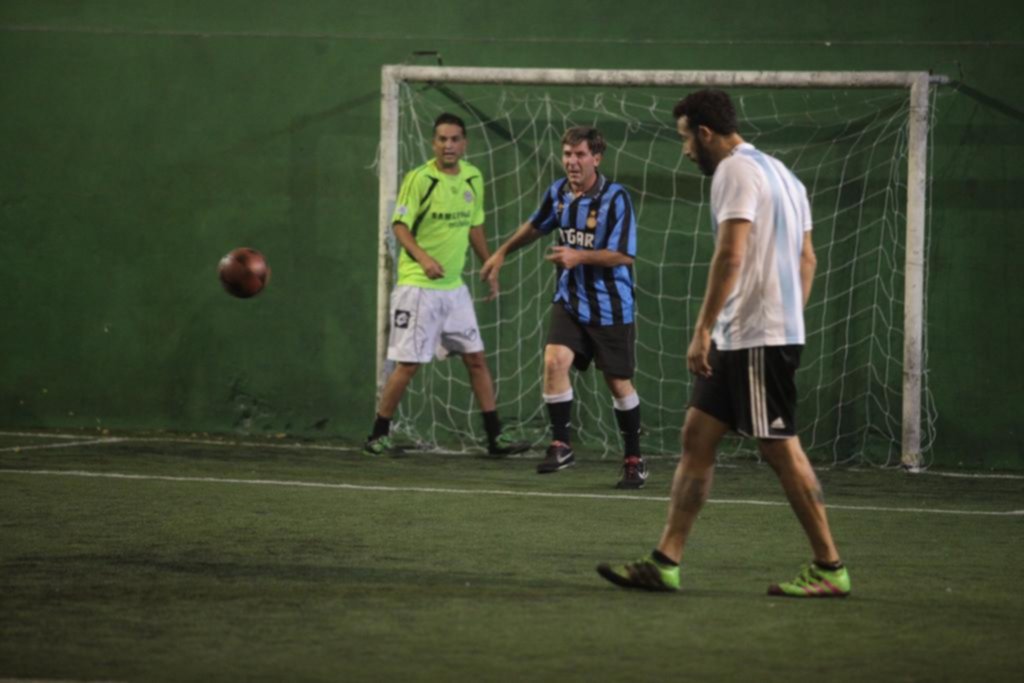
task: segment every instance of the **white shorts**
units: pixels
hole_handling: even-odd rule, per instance
[[[432,360],[436,351],[442,359],[449,353],[466,354],[480,352],[484,349],[471,297],[466,286],[451,290],[435,290],[411,286],[396,286],[390,297],[390,317],[391,322],[387,356],[390,361],[413,363],[426,363]]]

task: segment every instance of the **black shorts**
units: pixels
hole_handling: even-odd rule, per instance
[[[562,304],[557,302],[552,306],[547,343],[566,346],[574,352],[573,365],[582,372],[589,367],[590,361],[594,360],[597,368],[607,375],[630,380],[635,373],[635,325],[631,323],[603,326],[581,324],[568,312]]]
[[[796,435],[797,429],[795,417],[797,398],[795,375],[800,363],[801,345],[759,347],[730,351],[719,351],[713,343],[707,360],[712,369],[711,377],[697,376],[692,391],[690,405],[725,423],[741,435],[758,438],[788,438]]]

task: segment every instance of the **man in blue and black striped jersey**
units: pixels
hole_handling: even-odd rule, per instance
[[[543,396],[552,424],[553,440],[537,470],[540,474],[556,472],[575,464],[570,425],[573,394],[569,376],[570,366],[584,371],[592,360],[604,375],[613,396],[616,418],[624,439],[624,464],[618,488],[642,488],[647,477],[647,467],[639,447],[640,420],[639,399],[632,382],[635,369],[635,294],[632,268],[637,248],[637,221],[627,189],[598,172],[606,144],[598,129],[580,126],[568,129],[562,138],[563,164],[566,176],[550,185],[535,213],[487,260],[481,270],[482,280],[496,275],[508,254],[556,230],[558,239],[545,258],[556,266],[556,285],[546,346]]]

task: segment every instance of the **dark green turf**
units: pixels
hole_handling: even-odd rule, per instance
[[[1024,517],[858,510],[849,507],[922,508],[981,512],[1024,509],[1024,479],[955,479],[887,471],[822,471],[835,535],[851,570],[855,594],[847,600],[809,603],[764,596],[768,582],[790,578],[810,553],[788,507],[737,503],[743,501],[783,502],[770,470],[752,465],[719,469],[713,494],[690,542],[681,595],[630,593],[603,583],[593,570],[596,562],[629,560],[653,546],[663,522],[671,460],[656,460],[651,485],[639,494],[615,493],[616,462],[583,459],[577,469],[541,478],[532,472],[537,457],[493,461],[463,456],[418,455],[370,460],[351,450],[334,452],[276,443],[243,447],[156,440],[1,453],[0,514],[0,677],[153,681],[408,680],[601,680],[912,681],[1017,680],[1022,669]],[[612,499],[375,490],[26,474],[12,469],[269,480],[415,488],[611,495]],[[37,438],[0,438],[2,449],[44,443]]]

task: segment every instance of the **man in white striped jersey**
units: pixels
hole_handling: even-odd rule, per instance
[[[683,428],[683,453],[674,476],[668,520],[657,548],[646,558],[622,565],[599,564],[598,573],[619,586],[656,590],[679,590],[679,565],[690,530],[711,489],[717,445],[730,429],[757,439],[761,455],[775,471],[810,542],[814,557],[794,580],[770,585],[768,594],[798,597],[844,597],[850,593],[850,577],[838,554],[829,528],[822,490],[797,435],[795,417],[797,397],[794,378],[805,339],[803,309],[810,294],[816,262],[811,239],[811,215],[805,187],[784,164],[744,141],[738,132],[735,110],[726,92],[703,89],[682,99],[673,110],[685,155],[712,179],[711,208],[716,245],[709,272],[707,289],[687,356],[687,367],[696,377]]]

